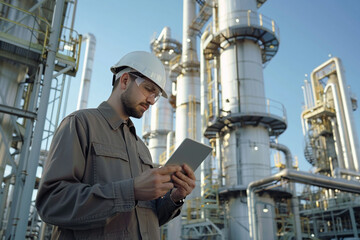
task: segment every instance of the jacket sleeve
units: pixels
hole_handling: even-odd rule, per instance
[[[109,218],[120,212],[130,212],[135,206],[134,191],[134,187],[133,179],[123,180],[102,185],[98,184],[91,185],[82,183],[82,179],[85,171],[87,155],[89,151],[89,146],[86,129],[79,119],[74,114],[64,119],[55,133],[46,163],[38,192],[36,200],[36,206],[40,216],[45,222],[62,227],[70,229],[88,229],[96,227],[104,226]]]
[[[157,199],[157,213],[159,221],[159,226],[160,226],[167,223],[168,222],[172,219],[176,217],[180,214],[183,203],[182,204],[178,204],[174,203],[172,199],[170,197],[171,191],[170,191],[162,198]]]

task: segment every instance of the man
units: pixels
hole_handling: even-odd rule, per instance
[[[108,100],[95,109],[80,110],[69,115],[61,123],[54,136],[42,177],[36,201],[36,206],[41,217],[44,221],[55,226],[51,239],[160,239],[159,226],[167,222],[179,214],[184,198],[195,188],[195,178],[194,173],[187,165],[181,166],[167,166],[154,169],[150,154],[146,146],[136,134],[134,126],[129,117],[140,118],[150,105],[153,105],[160,96],[168,97],[164,89],[166,81],[164,66],[154,55],[146,52],[133,52],[126,55],[111,69],[114,74],[113,83],[113,90]]]

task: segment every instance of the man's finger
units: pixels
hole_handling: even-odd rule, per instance
[[[171,189],[174,188],[174,184],[170,182],[167,182],[162,185],[162,189],[166,192],[167,192]]]
[[[174,183],[175,187],[179,188],[180,187],[186,189],[184,190],[188,190],[189,185],[188,184],[188,183],[177,176],[175,175],[173,175],[172,179]]]
[[[178,171],[181,171],[181,167],[177,165],[168,165],[170,166],[165,166],[157,169],[157,172],[160,174],[164,175],[168,175]]]
[[[190,179],[195,180],[196,180],[196,178],[192,169],[186,164],[185,165],[184,163],[183,168],[186,174]]]
[[[171,175],[169,174],[164,174],[166,175],[160,174],[159,178],[160,177],[161,182],[165,183],[166,182],[170,182],[171,180]]]

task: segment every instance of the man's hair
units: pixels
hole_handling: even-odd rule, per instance
[[[112,89],[112,93],[118,85],[120,81],[121,76],[125,73],[127,73],[133,71],[133,69],[129,67],[126,67],[126,68],[113,75],[114,81],[113,87]]]

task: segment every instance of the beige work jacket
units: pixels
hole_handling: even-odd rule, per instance
[[[41,217],[44,221],[55,226],[51,239],[147,239],[151,240],[160,239],[159,226],[167,222],[180,213],[180,207],[171,200],[168,193],[162,198],[151,201],[134,201],[134,178],[144,171],[153,167],[150,154],[147,148],[140,138],[136,136],[135,128],[131,120],[123,121],[107,102],[103,102],[97,109],[80,110],[68,116],[64,119],[55,133],[45,166],[36,201],[36,206]]]

